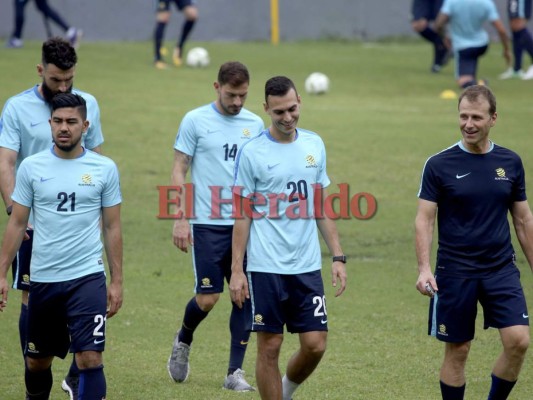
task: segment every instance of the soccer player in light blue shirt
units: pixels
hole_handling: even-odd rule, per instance
[[[449,23],[449,27],[456,66],[455,73],[458,85],[463,88],[477,84],[476,78],[478,59],[487,51],[489,44],[489,34],[484,28],[485,23],[490,22],[497,31],[504,48],[504,56],[506,63],[510,65],[511,59],[508,37],[495,5],[492,0],[445,0],[435,23],[435,29],[440,32],[444,31],[445,26]]]
[[[88,130],[83,134],[82,143],[86,148],[98,152],[103,142],[103,138],[100,121],[100,111],[96,99],[91,95],[73,88],[77,57],[76,51],[69,42],[60,38],[51,38],[43,43],[41,63],[37,65],[37,73],[43,79],[40,84],[8,99],[4,106],[0,119],[0,191],[9,215],[12,202],[11,197],[15,184],[15,173],[22,160],[31,155],[49,148],[52,144],[49,122],[50,112],[50,102],[56,93],[73,91],[83,96],[87,103],[89,126]],[[21,346],[24,350],[26,340],[24,331],[30,278],[30,266],[32,246],[32,216],[30,216],[30,228],[13,264],[13,287],[22,291],[22,301],[19,328]],[[64,389],[69,392],[75,391],[77,373],[74,361],[64,383]],[[72,398],[76,395],[71,393]]]
[[[321,269],[321,254],[316,222],[314,218],[315,188],[325,188],[331,183],[326,173],[326,157],[324,145],[320,137],[313,132],[299,128],[295,133],[295,141],[280,145],[268,128],[245,145],[237,160],[235,185],[240,197],[253,199],[255,203],[253,209],[255,214],[250,229],[250,239],[247,246],[247,272],[265,272],[279,274],[300,274]]]
[[[220,67],[217,80],[214,85],[217,96],[217,101],[188,112],[182,120],[174,146],[175,154],[172,176],[172,185],[183,189],[190,166],[192,184],[194,188],[194,215],[187,215],[185,200],[179,204],[173,230],[173,242],[181,251],[188,252],[188,246],[192,244],[195,293],[186,306],[181,328],[176,334],[167,367],[171,378],[177,382],[185,382],[189,373],[189,353],[195,330],[216,304],[231,273],[231,241],[234,221],[232,217],[232,198],[233,170],[238,150],[265,127],[260,117],[243,108],[248,92],[250,76],[246,66],[238,62],[227,62]],[[253,391],[253,387],[246,382],[242,366],[250,333],[244,329],[244,312],[233,303],[229,326],[231,338],[229,365],[223,388],[238,391]]]
[[[10,265],[23,239],[31,210],[34,215],[35,229],[27,323],[27,337],[25,365],[26,399],[43,399],[49,397],[53,382],[51,367],[54,357],[64,358],[69,350],[75,354],[79,372],[79,398],[101,399],[106,397],[106,385],[102,361],[105,344],[106,319],[117,313],[122,304],[122,241],[120,217],[121,198],[118,171],[115,164],[109,159],[82,147],[82,135],[89,127],[85,100],[75,93],[60,93],[51,101],[52,111],[50,123],[54,145],[49,149],[26,158],[20,165],[14,193],[12,214],[7,225],[0,256],[0,311],[6,306],[8,293],[7,274]],[[110,273],[110,282],[107,288],[102,253],[101,232],[103,236]]]
[[[333,256],[332,271],[333,286],[338,286],[336,296],[342,294],[346,286],[345,258],[341,248],[335,223],[326,213],[322,216],[315,211],[317,205],[322,206],[326,188],[330,182],[326,172],[326,154],[323,142],[317,134],[297,127],[300,113],[300,98],[292,81],[288,77],[278,76],[268,80],[265,87],[265,110],[271,118],[271,126],[242,147],[237,158],[234,183],[234,202],[242,204],[242,214],[236,218],[233,235],[232,266],[230,289],[232,300],[245,309],[248,329],[257,332],[258,350],[256,366],[256,379],[261,398],[290,400],[295,389],[308,378],[320,361],[326,349],[327,333],[327,311],[321,272],[321,257],[317,226]],[[285,324],[289,332],[299,334],[300,348],[289,360],[285,376],[281,379],[278,363]],[[248,259],[246,277],[243,263],[246,250]]]

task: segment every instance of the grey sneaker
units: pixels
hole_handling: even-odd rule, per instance
[[[533,80],[533,65],[530,65],[528,69],[521,77],[522,80]]]
[[[255,391],[255,388],[248,384],[244,377],[245,372],[240,369],[236,369],[233,374],[226,376],[223,387],[229,390],[233,390],[238,392]]]
[[[172,352],[170,356],[167,364],[167,368],[170,376],[174,381],[179,383],[183,382],[188,378],[189,372],[189,360],[190,346],[184,343],[179,341],[178,335],[175,336]]]

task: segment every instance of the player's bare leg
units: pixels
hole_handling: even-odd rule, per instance
[[[517,380],[528,348],[530,339],[529,326],[525,325],[518,325],[500,329],[500,334],[503,346],[503,352],[495,363],[492,373],[498,377],[512,382]]]
[[[450,386],[458,387],[465,384],[465,377],[464,372],[466,363],[472,342],[464,342],[462,343],[445,343],[445,354],[440,373],[440,377],[441,381]]]
[[[257,332],[257,344],[258,348],[256,364],[256,379],[259,392],[262,399],[277,400],[282,400],[282,388],[281,377],[279,367],[279,356],[281,347],[283,340],[283,335],[264,332]]]
[[[300,348],[290,359],[287,366],[286,375],[289,380],[298,384],[303,383],[311,374],[315,369],[321,360],[326,350],[327,335],[327,331],[316,331],[314,332],[308,332],[299,334],[300,344]]]

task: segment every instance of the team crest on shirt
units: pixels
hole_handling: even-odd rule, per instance
[[[306,167],[307,168],[318,168],[318,167],[317,163],[313,155],[307,155],[305,159],[307,164]]]
[[[248,128],[244,128],[242,131],[242,134],[241,139],[250,139],[251,137],[251,132]]]
[[[93,186],[94,188],[95,184],[92,181],[92,176],[89,174],[83,174],[81,178],[81,183],[78,183],[78,186]]]
[[[201,283],[202,283],[201,286],[203,288],[211,288],[212,286],[212,285],[209,278],[205,277],[207,278],[202,278]]]
[[[256,314],[254,317],[254,324],[259,325],[264,325],[263,318],[264,317],[260,314]]]
[[[508,181],[510,179],[506,177],[506,173],[504,169],[500,167],[495,170],[497,177],[496,175],[495,180],[504,180]]]
[[[444,324],[440,324],[439,327],[439,334],[443,336],[448,336],[447,329],[445,325]]]

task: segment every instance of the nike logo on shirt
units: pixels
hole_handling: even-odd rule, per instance
[[[32,127],[34,127],[44,122],[45,121],[41,121],[39,122],[31,122],[30,125]]]
[[[461,179],[471,174],[471,172],[468,173],[463,175],[456,174],[456,179]]]

